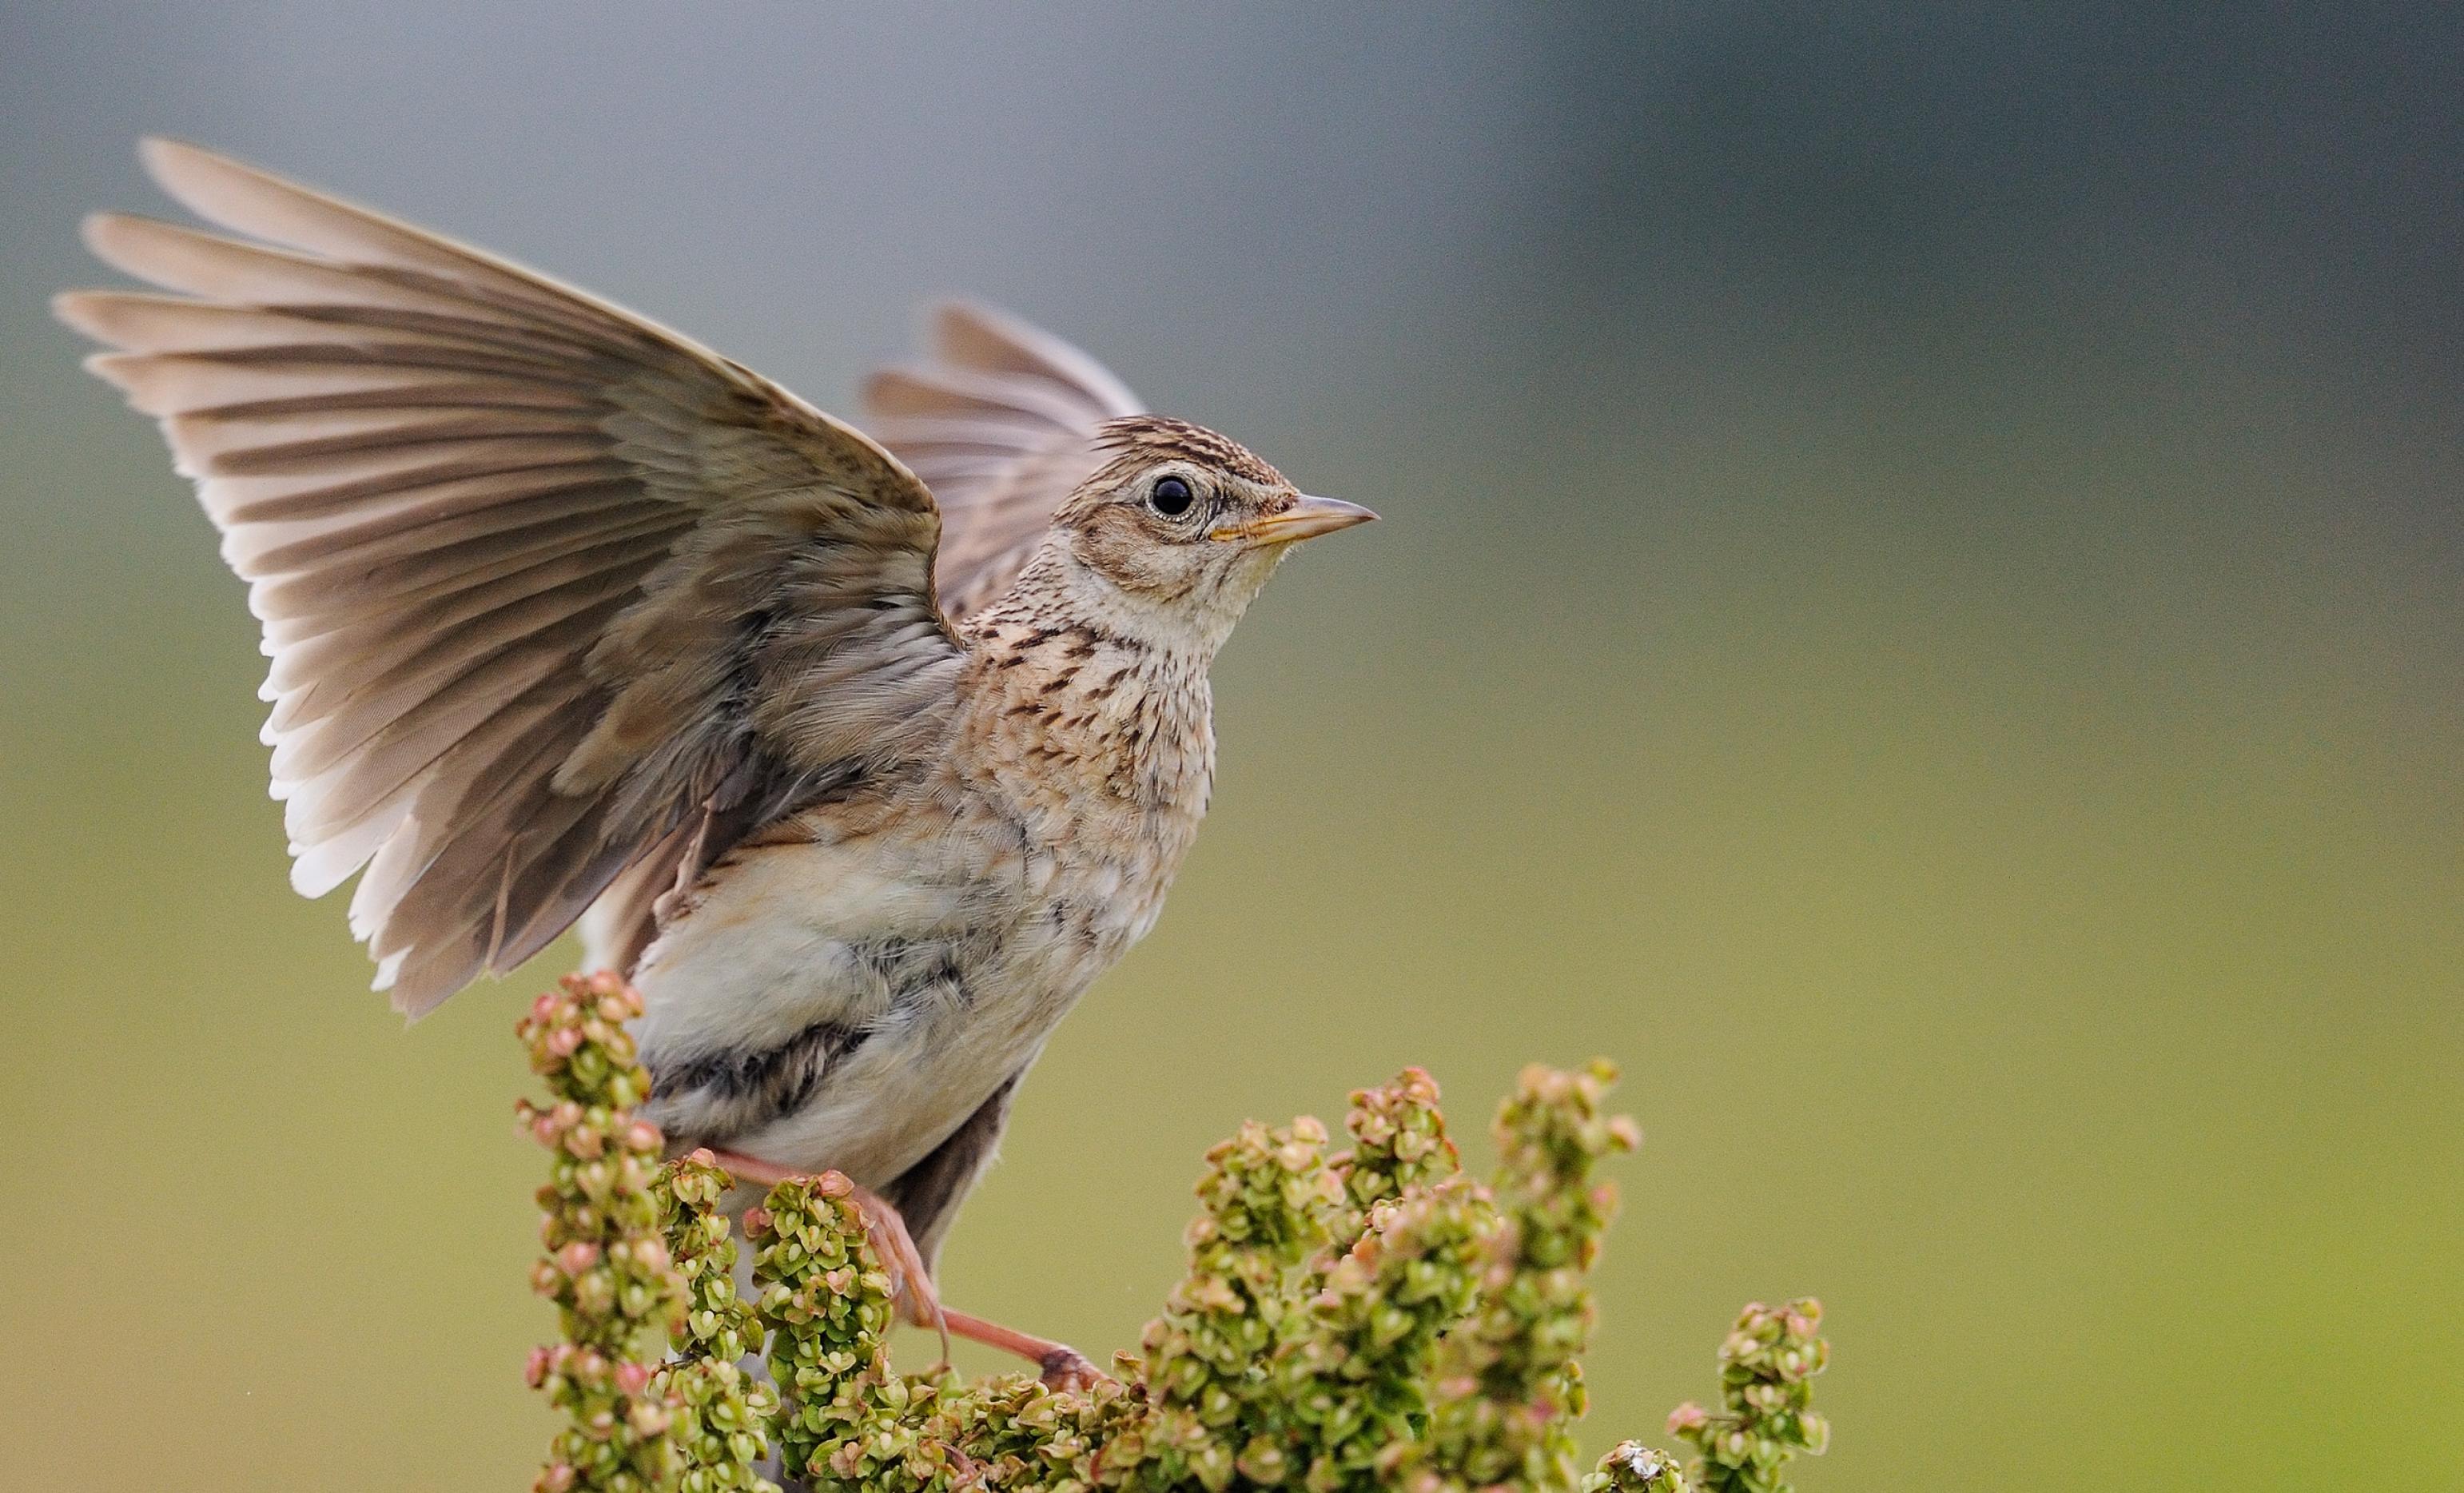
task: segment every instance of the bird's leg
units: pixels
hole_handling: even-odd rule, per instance
[[[933,1328],[939,1334],[943,1363],[947,1363],[950,1337],[954,1334],[1035,1362],[1044,1382],[1056,1389],[1084,1390],[1101,1375],[1091,1363],[1071,1348],[968,1314],[945,1308],[903,1218],[894,1205],[835,1173],[824,1174],[844,1183],[866,1224],[869,1237],[891,1277],[893,1295],[905,1318],[913,1325]],[[738,1180],[769,1185],[809,1175],[731,1152],[714,1152],[714,1160]]]
[[[1023,1358],[1038,1365],[1040,1377],[1050,1388],[1066,1390],[1086,1390],[1102,1376],[1094,1365],[1067,1345],[1035,1336],[956,1309],[943,1312],[950,1332]]]

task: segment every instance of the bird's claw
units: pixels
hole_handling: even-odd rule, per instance
[[[1049,1389],[1065,1392],[1085,1392],[1105,1376],[1092,1363],[1073,1349],[1057,1345],[1039,1360],[1040,1379]]]

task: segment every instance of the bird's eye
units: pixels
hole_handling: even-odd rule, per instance
[[[1165,516],[1177,517],[1186,514],[1193,505],[1195,495],[1189,483],[1178,476],[1165,476],[1155,483],[1149,496],[1149,502],[1154,511]]]

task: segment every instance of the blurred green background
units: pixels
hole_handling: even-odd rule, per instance
[[[340,909],[288,892],[278,807],[264,799],[253,625],[152,431],[77,370],[43,296],[99,276],[74,243],[81,211],[158,205],[128,155],[141,130],[192,136],[517,255],[636,305],[840,408],[862,366],[904,351],[918,299],[979,292],[1081,340],[1163,407],[1233,430],[1312,489],[1372,502],[1389,520],[1290,565],[1221,663],[1216,807],[1161,926],[1062,1029],[944,1264],[953,1300],[1107,1353],[1131,1343],[1177,1271],[1199,1152],[1245,1116],[1338,1115],[1348,1087],[1425,1064],[1471,1133],[1523,1062],[1615,1055],[1647,1135],[1603,1269],[1591,1440],[1599,1447],[1711,1388],[1711,1349],[1744,1299],[1817,1291],[1832,1308],[1834,1449],[1804,1488],[2455,1488],[2464,1478],[2464,22],[2453,7],[529,7],[446,0],[413,7],[23,5],[0,16],[0,1114],[17,1155],[0,1279],[0,1464],[18,1487],[477,1489],[526,1485],[546,1426],[517,1371],[549,1318],[523,1289],[537,1159],[509,1120],[524,1077],[509,1025],[557,956],[407,1031],[373,995]]]

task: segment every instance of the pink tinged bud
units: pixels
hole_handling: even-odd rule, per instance
[[[1686,1431],[1698,1429],[1706,1424],[1709,1418],[1707,1412],[1699,1404],[1690,1401],[1680,1405],[1668,1416],[1667,1428],[1670,1435],[1677,1435]]]
[[[594,972],[585,979],[569,987],[577,996],[592,998],[603,1003],[612,1002],[620,1019],[641,1014],[640,995],[611,971]]]
[[[530,1009],[530,1020],[544,1023],[552,1018],[560,1001],[555,992],[542,992],[534,1001]]]
[[[571,1027],[560,1027],[551,1033],[546,1042],[546,1048],[552,1056],[559,1058],[570,1058],[581,1047],[583,1038],[580,1031]]]
[[[544,1469],[535,1483],[536,1493],[566,1493],[574,1486],[577,1476],[576,1470],[570,1463],[557,1462]]]
[[[656,1436],[667,1429],[671,1419],[668,1413],[662,1406],[648,1402],[635,1403],[627,1414],[627,1423],[637,1436],[647,1438]]]
[[[651,1376],[651,1370],[644,1364],[628,1360],[618,1363],[614,1372],[614,1381],[619,1392],[627,1396],[637,1396],[648,1387]]]
[[[625,1130],[623,1140],[627,1148],[638,1153],[652,1154],[663,1149],[663,1138],[657,1128],[646,1122],[636,1120]],[[706,1156],[707,1152],[698,1154]]]
[[[535,1263],[531,1273],[530,1284],[536,1294],[552,1295],[559,1289],[563,1278],[550,1262],[543,1260]]]
[[[823,1197],[836,1199],[848,1197],[854,1190],[852,1182],[843,1174],[834,1170],[825,1172],[816,1179],[815,1190]]]
[[[530,1388],[538,1389],[544,1383],[549,1371],[551,1360],[550,1350],[543,1345],[531,1350],[526,1360],[524,1372],[525,1382]]]
[[[576,1241],[563,1247],[558,1254],[558,1263],[567,1276],[577,1276],[587,1270],[598,1262],[600,1255],[598,1246],[586,1241]]]

